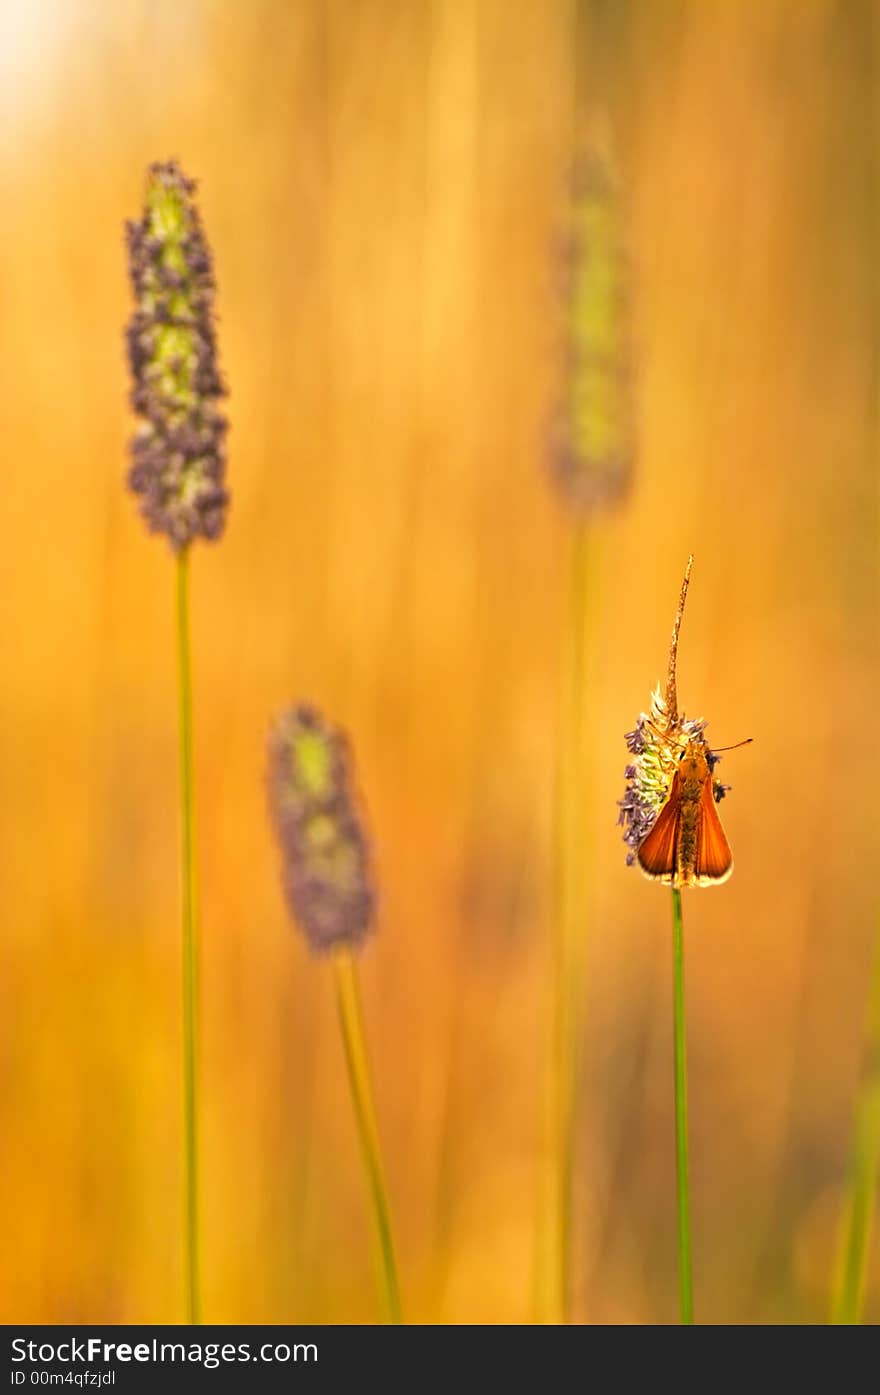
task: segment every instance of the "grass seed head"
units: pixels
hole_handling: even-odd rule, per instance
[[[553,424],[550,463],[556,485],[566,505],[581,517],[613,505],[625,495],[632,479],[635,451],[629,316],[629,268],[625,252],[619,192],[612,164],[598,145],[588,148],[576,169],[572,205],[572,225],[566,259],[566,308],[562,395]]]
[[[693,561],[692,555],[688,560],[673,627],[665,686],[662,691],[659,683],[651,694],[648,712],[640,714],[635,727],[624,735],[632,759],[625,769],[626,786],[624,796],[618,803],[618,824],[624,827],[623,839],[628,848],[626,859],[628,865],[634,865],[637,849],[652,827],[669,794],[676,769],[689,742],[696,741],[704,752],[712,773],[722,757],[711,750],[705,736],[707,723],[703,718],[688,719],[678,707],[676,668],[679,636]],[[719,802],[729,790],[729,786],[713,780],[713,796]]]
[[[141,219],[127,223],[129,269],[136,305],[125,334],[133,383],[130,402],[141,423],[131,443],[130,487],[140,501],[141,512],[150,530],[164,533],[177,552],[199,537],[215,541],[223,531],[229,499],[225,486],[225,439],[227,423],[218,406],[226,391],[219,373],[214,318],[215,285],[211,257],[194,199],[195,185],[173,160],[153,164],[148,171],[145,204]]]
[[[345,735],[309,706],[295,706],[280,716],[270,733],[268,782],[270,810],[282,853],[282,881],[288,907],[314,950],[320,952],[342,945],[353,947],[361,943],[372,926],[376,901],[370,866],[369,846],[353,791],[350,750]]]

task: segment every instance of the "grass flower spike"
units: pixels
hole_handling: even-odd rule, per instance
[[[181,786],[183,1042],[185,1191],[184,1204],[184,1264],[189,1322],[200,1322],[197,1042],[198,1038],[198,945],[194,791],[193,712],[189,608],[189,545],[197,538],[216,540],[223,531],[228,504],[225,482],[225,438],[227,424],[217,405],[226,392],[219,374],[214,325],[214,282],[211,257],[194,200],[195,185],[173,161],[154,163],[148,170],[145,203],[140,220],[127,223],[129,265],[135,308],[125,334],[133,383],[129,400],[141,423],[132,441],[129,481],[150,531],[165,533],[176,555],[176,605]]]
[[[149,170],[143,217],[127,225],[129,264],[137,304],[127,330],[128,355],[134,382],[130,402],[142,423],[132,442],[129,485],[141,501],[141,512],[151,530],[164,533],[178,552],[198,537],[215,541],[223,531],[229,499],[225,486],[225,438],[227,423],[217,406],[225,393],[218,366],[214,322],[214,282],[211,257],[194,200],[195,182],[186,178],[175,161],[155,163]]]
[[[338,1012],[351,1093],[374,1210],[388,1314],[391,1322],[401,1322],[401,1306],[388,1193],[384,1172],[355,956],[372,926],[376,904],[367,839],[355,798],[350,751],[345,736],[312,708],[298,705],[280,716],[270,734],[268,787],[270,811],[282,853],[282,883],[288,907],[314,952],[333,956]]]
[[[721,758],[705,740],[706,720],[686,718],[677,708],[676,671],[678,639],[693,559],[689,558],[673,630],[665,692],[658,685],[651,695],[649,712],[641,714],[634,728],[625,738],[632,760],[625,770],[627,784],[624,796],[619,802],[619,823],[623,826],[629,866],[637,861],[645,874],[673,886],[718,884],[730,875],[733,861],[714,806],[731,789],[714,778],[714,771]]]
[[[342,733],[328,725],[315,710],[302,706],[291,709],[279,719],[270,737],[270,800],[278,839],[283,853],[282,878],[289,909],[315,951],[325,951],[338,946],[357,947],[370,930],[375,908],[375,893],[371,883],[367,842],[351,788],[351,764],[347,743]]]
[[[566,258],[566,329],[564,349],[563,397],[554,423],[550,464],[559,491],[566,505],[579,515],[589,515],[620,501],[632,481],[635,447],[629,307],[629,273],[619,189],[611,161],[597,145],[585,151],[576,169],[572,205],[572,224]]]
[[[619,803],[629,864],[637,862],[645,875],[672,887],[673,961],[674,1081],[681,1323],[693,1323],[693,1299],[688,1142],[684,953],[681,887],[719,884],[731,874],[732,858],[715,806],[728,789],[713,778],[719,755],[711,750],[705,738],[706,721],[687,718],[679,712],[676,681],[678,642],[693,560],[689,557],[673,626],[665,688],[652,693],[649,713],[643,713],[625,739],[632,759],[626,769],[627,791]]]

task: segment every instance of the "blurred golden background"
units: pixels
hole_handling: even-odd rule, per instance
[[[639,460],[630,500],[604,525],[589,732],[596,782],[585,794],[595,838],[574,1243],[578,1321],[669,1322],[677,1316],[668,897],[626,867],[616,817],[629,729],[661,673],[685,556],[697,556],[678,669],[680,700],[720,744],[755,737],[721,767],[734,792],[721,808],[737,864],[726,888],[686,896],[694,1267],[700,1321],[823,1321],[850,1134],[873,924],[880,262],[879,5],[851,0],[637,0],[575,7],[571,0],[1,0],[0,17],[0,405],[5,463],[0,529],[0,814],[3,1265],[0,1310],[5,1321],[176,1321],[182,1315],[177,770],[172,564],[164,539],[148,539],[123,483],[131,428],[121,330],[131,308],[121,227],[140,210],[146,164],[174,154],[194,177],[218,272],[221,362],[229,384],[231,517],[224,541],[193,553],[198,822],[202,889],[204,1291],[208,1321],[374,1321],[379,1313],[368,1207],[328,975],[286,919],[264,804],[265,734],[271,714],[297,696],[314,700],[351,731],[381,877],[382,921],[362,960],[365,1003],[409,1319],[429,1322],[530,1320],[549,946],[551,784],[567,522],[547,479],[545,440],[558,382],[560,251],[575,133],[575,87],[607,105],[628,193],[639,378]],[[866,1317],[880,1317],[876,1245]]]

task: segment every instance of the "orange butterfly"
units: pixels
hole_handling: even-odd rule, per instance
[[[669,795],[656,820],[637,850],[638,864],[647,876],[673,886],[704,886],[723,883],[730,875],[733,865],[732,854],[716,808],[710,764],[702,740],[692,739],[684,748],[674,775]]]

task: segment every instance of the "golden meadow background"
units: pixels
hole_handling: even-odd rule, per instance
[[[877,134],[878,5],[851,1],[585,4],[578,23],[571,0],[19,0],[3,0],[0,18],[0,414],[4,457],[0,539],[0,791],[3,1317],[8,1320],[177,1320],[181,1314],[178,844],[173,572],[164,542],[147,538],[123,483],[130,423],[121,332],[129,307],[121,222],[139,210],[145,164],[174,153],[196,177],[219,275],[222,361],[231,387],[230,526],[222,546],[198,548],[193,566],[202,911],[205,1309],[209,1321],[375,1321],[371,1228],[328,975],[286,921],[264,809],[264,738],[270,714],[300,694],[317,701],[352,731],[382,879],[382,925],[363,958],[364,988],[408,1312],[414,1321],[529,1320],[549,936],[551,778],[566,522],[548,485],[543,461],[559,351],[559,254],[575,129],[574,82],[609,108],[628,185],[640,372],[639,472],[627,507],[605,527],[589,727],[596,782],[584,794],[597,839],[577,1181],[575,1316],[587,1321],[674,1321],[676,1296],[669,900],[626,867],[615,821],[628,729],[661,672],[685,554],[697,554],[678,677],[685,710],[708,715],[716,743],[756,737],[722,767],[735,792],[722,808],[738,866],[726,889],[686,897],[697,1317],[703,1320],[822,1320],[849,1133],[876,898],[876,515],[880,228]],[[880,1316],[876,1244],[867,1316]]]

